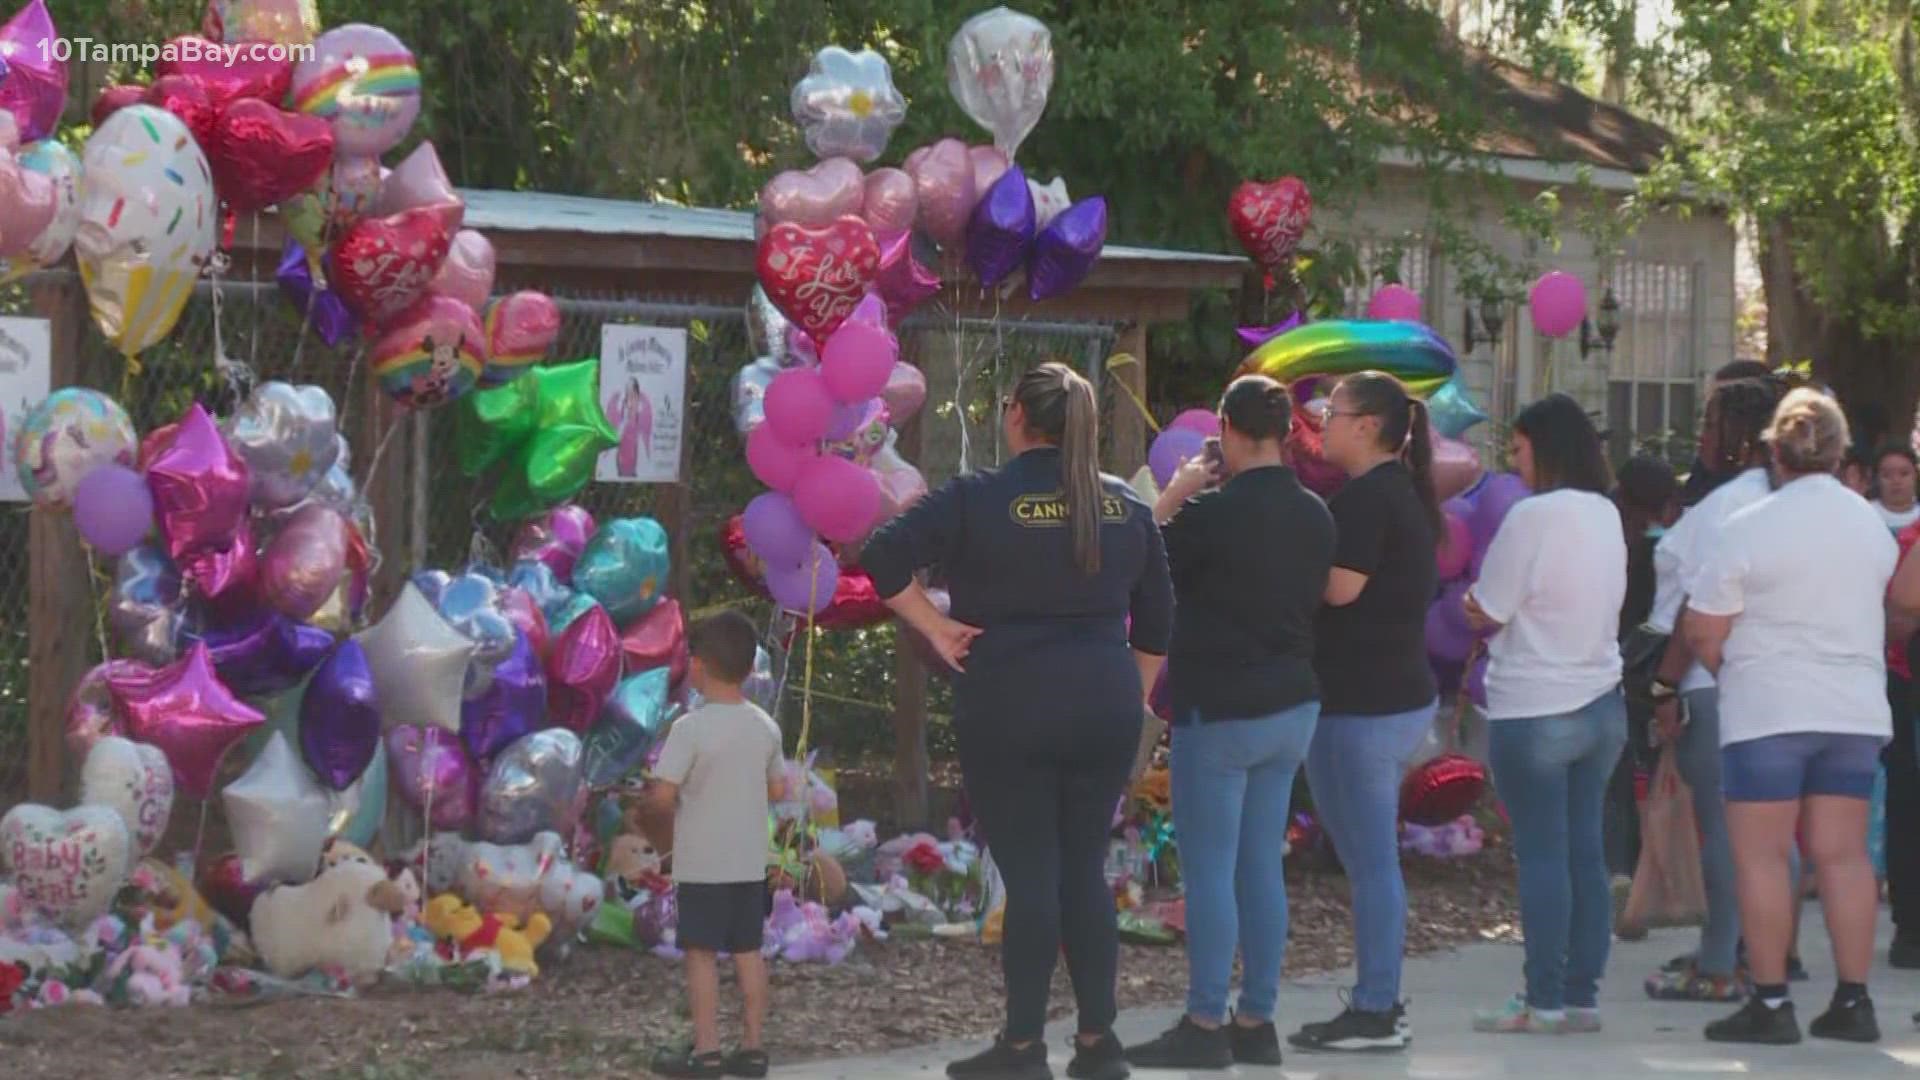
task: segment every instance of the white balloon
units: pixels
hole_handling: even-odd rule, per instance
[[[9,871],[23,903],[70,928],[80,928],[108,909],[129,873],[133,862],[130,837],[120,814],[110,807],[83,805],[63,812],[43,805],[22,803],[0,818],[0,870]]]
[[[310,772],[283,733],[277,731],[244,774],[224,789],[223,798],[236,852],[240,855],[247,878],[297,884],[314,879],[328,837],[331,814],[327,791]]]
[[[108,807],[120,814],[131,838],[136,859],[148,854],[166,831],[174,796],[173,773],[161,749],[116,736],[104,736],[96,742],[82,766],[80,802]]]
[[[446,621],[412,583],[407,584],[384,618],[357,636],[366,654],[380,704],[383,731],[408,723],[458,733],[466,673],[475,645]]]
[[[964,24],[949,43],[948,80],[950,92],[970,117],[994,135],[995,144],[1010,160],[1038,122],[1046,106],[1055,71],[1050,31],[1038,19],[1002,6],[975,15]]]

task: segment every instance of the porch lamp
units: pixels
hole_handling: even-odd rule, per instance
[[[1619,316],[1620,306],[1611,287],[1607,286],[1598,308],[1597,333],[1594,320],[1582,319],[1579,345],[1581,358],[1585,359],[1591,351],[1598,350],[1611,354],[1620,328]]]
[[[1496,296],[1485,296],[1480,300],[1478,311],[1480,331],[1476,334],[1474,309],[1468,306],[1464,311],[1464,331],[1463,338],[1467,352],[1471,353],[1479,340],[1497,349],[1504,323],[1505,313],[1503,298]]]

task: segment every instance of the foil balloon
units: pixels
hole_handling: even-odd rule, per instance
[[[462,706],[460,735],[473,758],[482,761],[490,760],[507,746],[544,725],[547,711],[547,687],[543,663],[528,634],[518,633],[508,657],[494,667],[491,680],[482,693],[465,701]]]
[[[0,259],[0,282],[15,280],[35,270],[49,268],[60,262],[71,245],[80,222],[82,165],[80,159],[62,143],[54,139],[45,139],[26,146],[17,157],[20,168],[46,176],[51,184],[54,204],[51,220],[28,245],[25,254],[9,259]],[[4,76],[0,76],[0,85],[4,85]]]
[[[20,144],[36,142],[53,134],[66,104],[68,84],[68,61],[60,58],[68,53],[44,0],[31,0],[0,28],[0,58],[4,58],[6,76],[0,80],[0,108],[11,114]]]
[[[1306,322],[1302,313],[1296,311],[1293,315],[1279,323],[1263,326],[1250,326],[1236,328],[1236,335],[1249,348],[1255,348]]]
[[[116,561],[114,582],[109,594],[107,616],[119,653],[151,665],[171,663],[178,655],[185,606],[180,573],[159,546],[148,542],[127,552]]]
[[[244,525],[249,508],[250,475],[246,462],[230,447],[207,411],[197,402],[187,410],[171,443],[154,457],[147,470],[162,534],[171,557],[183,566],[191,556],[227,549]]]
[[[551,633],[557,637],[573,624],[577,619],[591,611],[604,611],[592,597],[584,593],[575,592],[570,594],[564,601],[547,614]],[[550,647],[549,657],[552,651]]]
[[[885,303],[889,319],[897,325],[921,303],[938,292],[941,286],[941,279],[918,261],[913,252],[911,234],[904,231],[884,231],[876,229],[876,235],[880,256],[873,287],[874,291]]]
[[[118,813],[127,828],[136,858],[146,856],[166,832],[174,797],[173,774],[164,754],[156,747],[109,735],[98,740],[84,756],[80,780],[80,804],[106,806]]]
[[[204,152],[208,153],[211,166],[220,111],[204,82],[196,75],[170,74],[159,77],[148,87],[142,101],[171,113],[181,119]],[[219,176],[216,171],[216,188]]]
[[[68,507],[79,481],[99,465],[134,466],[138,441],[131,421],[124,409],[109,397],[91,389],[68,387],[59,389],[31,408],[13,433],[12,454],[22,488],[36,505],[49,508]]]
[[[882,232],[909,232],[914,227],[918,212],[918,194],[913,178],[903,170],[892,168],[873,169],[864,179],[861,215],[877,235]]]
[[[997,7],[969,18],[949,42],[947,71],[948,87],[954,98],[974,121],[994,136],[995,145],[1011,159],[1043,114],[1054,77],[1054,60],[1049,29],[1037,19],[1005,7]]]
[[[500,607],[499,587],[489,577],[470,571],[450,578],[436,600],[437,610],[447,623],[474,644],[473,665],[490,670],[513,654],[516,638],[515,629]]]
[[[389,729],[401,724],[440,728],[450,733],[458,733],[463,688],[474,645],[442,618],[416,587],[407,585],[383,618],[358,636],[371,668],[383,723]]]
[[[214,174],[216,189],[234,212],[254,211],[286,201],[315,185],[331,166],[334,152],[334,134],[327,123],[317,118],[281,110],[275,103],[253,99],[239,99],[222,108],[210,144],[204,147]]]
[[[403,801],[425,813],[430,805],[430,827],[445,829],[463,829],[473,821],[475,776],[472,764],[462,751],[458,740],[444,730],[404,724],[389,730],[385,740],[391,777]]]
[[[420,300],[445,258],[452,233],[446,207],[420,207],[386,217],[365,217],[349,225],[331,252],[330,283],[357,317],[379,326],[400,316]],[[481,332],[470,309],[446,298],[437,298],[465,312],[442,330],[441,346],[455,345],[443,371],[421,363],[419,334],[393,341],[384,352],[387,366],[403,365],[409,369],[400,375],[403,386],[407,377],[432,370],[448,388],[459,375],[460,352],[475,354],[483,347]],[[401,388],[382,375],[390,394]],[[469,365],[482,362],[472,355],[464,358]],[[410,354],[396,359],[398,353]]]
[[[251,696],[277,694],[294,687],[315,670],[335,647],[332,633],[273,613],[255,614],[233,625],[185,633],[182,643],[204,645],[221,680],[236,693]]]
[[[501,606],[508,619],[527,640],[538,663],[542,664],[549,651],[550,631],[543,611],[526,590],[517,587],[509,586],[502,590]]]
[[[573,586],[599,602],[616,623],[625,623],[646,613],[661,599],[667,584],[670,565],[668,536],[664,528],[652,518],[636,517],[605,521],[584,547],[572,573]]]
[[[96,128],[114,113],[129,105],[139,103],[144,100],[149,87],[136,84],[108,85],[98,93],[89,116]]]
[[[483,309],[491,295],[496,271],[496,255],[490,240],[477,230],[463,228],[453,235],[447,257],[429,287],[429,291],[461,301],[477,311]]]
[[[228,50],[199,34],[177,36],[167,42],[155,70],[157,77],[182,77],[199,83],[207,92],[217,110],[222,110],[241,100],[254,99],[275,105],[284,100],[293,75],[293,66],[284,50]]]
[[[1076,204],[1056,216],[1035,238],[1029,272],[1029,297],[1037,301],[1060,295],[1079,285],[1091,271],[1104,246],[1107,231],[1108,215],[1106,199],[1096,196]]]
[[[1008,156],[993,146],[972,146],[967,150],[974,173],[974,190],[983,197],[1005,174],[1012,164]]]
[[[892,132],[905,119],[907,102],[894,85],[888,61],[869,47],[854,53],[837,46],[827,46],[814,54],[807,75],[793,87],[790,104],[793,120],[802,130],[809,148],[821,159],[841,156],[865,163],[881,157]]]
[[[658,668],[625,678],[617,686],[584,741],[582,764],[584,778],[588,784],[598,786],[613,784],[631,773],[665,731],[670,695],[670,675],[666,668]]]
[[[359,641],[346,640],[317,668],[302,697],[299,716],[299,737],[303,757],[323,784],[335,791],[344,791],[367,770],[381,743],[381,722],[371,669]]]
[[[483,323],[487,362],[480,381],[485,386],[498,385],[522,376],[542,359],[558,336],[561,324],[560,309],[550,296],[540,291],[522,290],[501,298],[486,307]]]
[[[1029,186],[1035,206],[1037,228],[1044,230],[1055,218],[1072,204],[1064,179],[1057,176],[1050,184],[1042,185],[1036,180],[1029,178]]]
[[[300,242],[290,237],[285,243],[276,274],[276,280],[284,296],[328,346],[335,347],[358,332],[358,321],[338,293],[324,284],[324,279],[316,277],[317,266]]]
[[[118,713],[124,718],[126,737],[161,748],[173,769],[177,788],[193,798],[208,798],[220,762],[228,750],[265,721],[262,713],[238,700],[215,673],[207,646],[197,642],[180,661],[164,667],[107,673],[108,687]]]
[[[275,380],[258,384],[223,426],[227,442],[248,467],[250,497],[255,505],[267,511],[290,507],[306,499],[338,458],[340,450],[334,402],[325,389],[311,385],[297,385]]]
[[[148,670],[146,666],[130,660],[117,659],[106,661],[90,669],[76,685],[69,697],[64,718],[64,732],[69,754],[82,760],[102,738],[123,733],[124,723],[116,713],[108,683],[111,676],[134,677]]]
[[[202,34],[211,40],[219,42],[265,42],[290,45],[311,43],[319,30],[319,20],[314,0],[211,0],[203,20]]]
[[[865,181],[858,165],[843,157],[831,157],[805,170],[788,170],[775,175],[759,192],[759,220],[764,229],[784,222],[816,228],[826,228],[842,218],[860,215],[864,201]]]
[[[943,246],[951,247],[962,242],[973,207],[982,193],[976,187],[973,163],[966,144],[957,139],[946,138],[913,151],[902,166],[915,182],[919,227]]]
[[[554,728],[528,735],[501,752],[481,786],[478,827],[484,839],[497,844],[522,844],[544,830],[570,831],[584,807],[585,790],[581,781],[582,744],[578,735],[566,729]]]
[[[222,798],[235,845],[246,877],[300,884],[315,877],[328,835],[328,802],[326,793],[301,761],[283,733],[275,732],[247,771],[223,790]]]
[[[368,24],[351,23],[328,30],[313,42],[314,51],[295,66],[291,86],[293,109],[325,119],[332,125],[337,146],[342,157],[375,158],[402,142],[420,111],[420,75],[411,51],[389,31]]]
[[[546,665],[549,717],[552,722],[582,735],[589,729],[620,677],[622,661],[621,641],[612,619],[602,607],[593,606],[556,633]]]
[[[750,293],[746,313],[746,322],[749,350],[771,364],[775,371],[787,365],[787,336],[791,324],[767,295],[763,287],[756,283]]]
[[[982,196],[973,211],[966,235],[966,259],[983,286],[993,286],[1025,261],[1034,237],[1034,207],[1024,174],[1015,166],[1007,170]]]
[[[570,581],[577,561],[597,527],[592,514],[576,504],[564,503],[523,524],[516,533],[510,551],[510,557],[515,562],[531,559],[547,564],[559,581]]]
[[[1474,401],[1465,386],[1456,378],[1447,381],[1428,397],[1428,409],[1434,428],[1442,435],[1451,439],[1457,439],[1474,426],[1487,420],[1487,416]]]
[[[445,207],[449,209],[449,232],[458,232],[460,223],[464,221],[464,200],[456,194],[431,140],[424,140],[397,166],[384,177],[380,191],[368,212],[383,217],[421,207]]]
[[[1296,177],[1286,176],[1271,182],[1244,181],[1230,196],[1228,206],[1229,224],[1244,248],[1262,265],[1270,269],[1287,265],[1304,235],[1311,217],[1312,202],[1307,185]]]
[[[906,362],[896,363],[881,397],[895,423],[903,425],[917,413],[926,400],[927,388],[925,375],[917,366]]]
[[[550,622],[556,613],[568,605],[574,594],[570,587],[562,583],[549,565],[541,562],[528,560],[515,563],[508,571],[508,586],[524,592]]]
[[[1237,374],[1263,374],[1288,384],[1304,376],[1342,376],[1366,370],[1382,370],[1399,378],[1412,393],[1423,397],[1444,385],[1458,369],[1452,347],[1428,327],[1416,323],[1342,320],[1327,320],[1304,324],[1269,340],[1248,354]]]
[[[848,316],[866,293],[878,268],[879,253],[870,229],[858,217],[846,216],[824,227],[809,227],[789,222],[774,225],[760,242],[757,261],[758,276],[768,295],[794,324],[818,341],[824,341]]]
[[[623,669],[631,675],[656,669],[666,669],[671,685],[679,685],[687,674],[690,662],[684,613],[678,600],[669,598],[662,601],[648,614],[628,625],[621,633],[621,645],[624,658]]]
[[[48,176],[24,168],[10,152],[0,150],[0,256],[16,257],[25,255],[32,243],[52,224],[58,204],[55,186]]]
[[[782,371],[777,365],[762,357],[741,367],[730,382],[731,413],[736,433],[744,439],[765,420],[765,394],[772,381]]]
[[[1431,473],[1437,500],[1444,502],[1469,490],[1484,475],[1479,452],[1470,445],[1436,433],[1432,447]]]
[[[0,818],[0,871],[10,873],[15,902],[76,932],[108,910],[133,866],[132,842],[121,816],[109,807],[85,805],[62,811],[38,804],[20,802]]]
[[[1431,827],[1451,821],[1472,810],[1487,788],[1487,771],[1481,763],[1456,752],[1434,757],[1411,771],[1403,781],[1400,794],[1400,815],[1402,820]]]
[[[132,356],[165,337],[172,329],[216,245],[219,212],[208,161],[180,119],[153,106],[136,103],[113,113],[88,139],[83,156],[86,180],[73,247],[95,321],[117,351]]]
[[[374,346],[370,358],[371,369],[388,395],[404,407],[423,410],[459,398],[475,387],[487,362],[484,329],[471,307],[449,297],[429,294],[399,316]]]

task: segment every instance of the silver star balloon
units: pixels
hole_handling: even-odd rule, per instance
[[[313,878],[329,832],[330,804],[326,793],[282,732],[275,732],[246,772],[223,790],[223,800],[234,843],[249,879],[298,884]]]
[[[1003,6],[973,16],[956,32],[949,45],[947,78],[950,92],[968,115],[994,136],[995,144],[1010,160],[1038,122],[1046,106],[1055,70],[1050,31],[1038,19]]]
[[[109,601],[109,620],[123,655],[157,667],[177,660],[186,607],[180,574],[159,544],[147,543],[119,557]]]
[[[401,724],[437,727],[457,734],[460,724],[462,690],[475,645],[451,626],[413,584],[407,585],[383,619],[357,636],[367,657],[380,707],[383,731]]]
[[[868,47],[856,53],[837,46],[828,46],[814,54],[808,75],[795,85],[790,102],[793,119],[803,130],[810,149],[822,159],[843,156],[864,164],[881,156],[894,129],[904,120],[908,103],[894,86],[888,61]]]
[[[248,466],[252,501],[265,509],[289,507],[307,498],[335,464],[340,450],[334,401],[322,387],[307,385],[300,386],[271,380],[256,387],[225,424],[227,441]]]

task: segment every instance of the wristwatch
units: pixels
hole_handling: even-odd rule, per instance
[[[1654,703],[1660,703],[1674,699],[1678,696],[1679,690],[1676,684],[1664,679],[1656,678],[1651,682],[1649,694]]]

